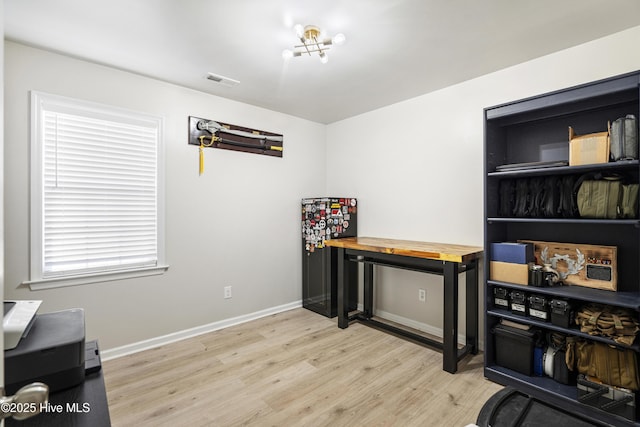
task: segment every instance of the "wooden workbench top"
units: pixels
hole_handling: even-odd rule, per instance
[[[353,237],[349,238],[345,238],[326,240],[324,245],[334,247],[398,255],[437,260],[457,262],[467,262],[479,257],[483,250],[481,247],[442,243],[390,239],[386,238],[363,237]]]

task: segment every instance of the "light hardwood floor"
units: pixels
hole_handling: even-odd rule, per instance
[[[502,387],[483,378],[482,354],[464,359],[455,375],[442,371],[442,353],[355,322],[344,330],[338,329],[337,321],[300,308],[102,363],[113,426],[362,426],[464,426],[475,421],[484,402]]]

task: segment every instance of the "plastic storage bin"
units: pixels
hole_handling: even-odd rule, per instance
[[[525,330],[503,325],[497,325],[493,331],[495,338],[495,352],[497,365],[504,367],[529,376],[533,376],[533,358],[534,348],[538,335],[538,330]]]

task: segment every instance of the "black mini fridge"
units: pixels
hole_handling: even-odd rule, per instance
[[[322,198],[308,198],[302,199],[302,261],[303,307],[331,318],[337,316],[337,272],[335,267],[337,263],[336,251],[325,246],[325,241],[332,239],[357,236],[357,202],[356,198],[324,197]],[[346,263],[351,283],[358,283],[358,263]],[[349,300],[349,310],[355,310],[357,306],[357,287],[350,289]]]

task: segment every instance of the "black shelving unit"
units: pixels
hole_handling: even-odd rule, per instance
[[[640,392],[636,392],[636,422],[577,402],[577,386],[561,384],[550,378],[527,376],[497,365],[493,329],[502,318],[523,323],[548,331],[554,331],[615,345],[610,339],[586,335],[575,328],[563,328],[550,323],[514,314],[493,304],[493,291],[495,287],[524,290],[531,293],[567,299],[577,304],[592,302],[603,303],[635,310],[640,319],[640,219],[616,220],[569,218],[513,218],[499,215],[499,185],[502,180],[509,179],[591,173],[622,173],[636,183],[640,176],[640,163],[636,160],[590,165],[554,167],[513,171],[495,171],[498,165],[545,161],[568,160],[568,127],[572,126],[580,135],[606,130],[607,123],[631,113],[640,118],[640,71],[484,109],[485,110],[484,229],[485,273],[485,375],[488,379],[517,389],[539,399],[611,425],[640,425]],[[576,286],[529,288],[520,285],[490,280],[491,243],[518,240],[531,240],[614,246],[618,248],[617,266],[618,278],[617,292]],[[640,346],[636,343],[630,348],[640,354]]]

